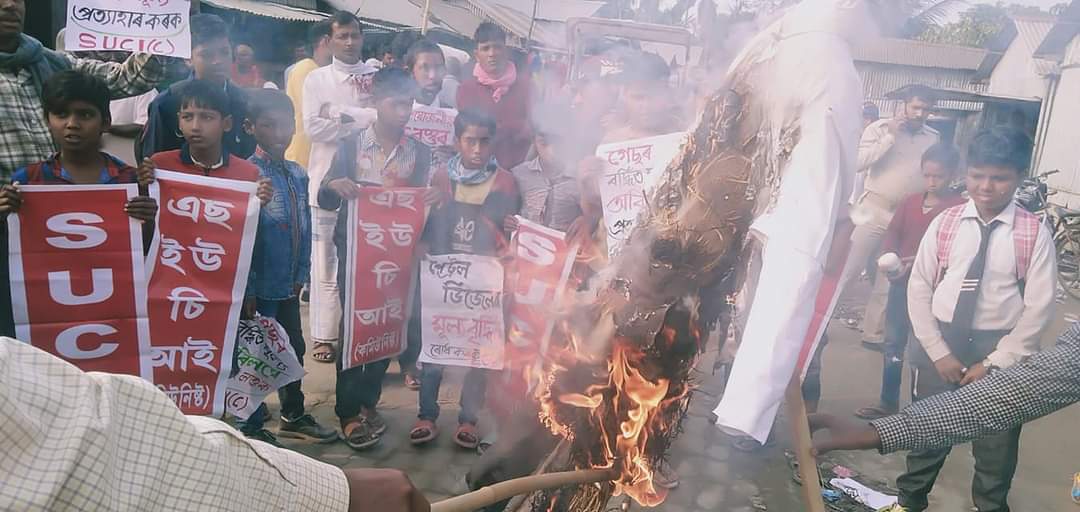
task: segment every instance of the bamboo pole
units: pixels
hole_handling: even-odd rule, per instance
[[[431,0],[425,0],[425,1],[422,13],[421,28],[421,34],[426,35],[428,28],[428,23],[430,12]]]
[[[801,390],[801,380],[798,373],[790,381],[785,394],[785,405],[792,431],[792,437],[802,483],[801,487],[806,512],[826,512],[822,494],[816,460],[812,453],[812,440],[807,418],[807,413]]]
[[[432,504],[430,512],[471,512],[515,496],[547,489],[551,489],[571,485],[587,484],[612,480],[616,475],[614,470],[610,469],[570,471],[529,476],[498,483],[466,494],[454,497]]]

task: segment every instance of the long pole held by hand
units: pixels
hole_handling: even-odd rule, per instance
[[[469,512],[483,508],[518,495],[525,494],[547,489],[552,489],[570,485],[577,485],[613,480],[617,475],[612,469],[595,469],[560,472],[529,476],[498,483],[463,495],[454,497],[432,504],[430,512]]]
[[[812,440],[808,422],[806,406],[802,396],[800,376],[798,372],[790,381],[785,394],[785,405],[792,432],[792,437],[796,454],[802,486],[803,501],[807,512],[826,512],[822,494],[816,460],[812,452]]]

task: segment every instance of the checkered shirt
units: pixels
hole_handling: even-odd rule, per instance
[[[348,508],[349,492],[345,476],[339,469],[284,449],[247,439],[224,423],[207,417],[184,417],[168,398],[149,383],[136,377],[84,372],[54,356],[10,338],[0,337],[0,409],[5,413],[0,425],[0,510],[41,511],[144,511],[175,510],[198,511],[221,509],[343,511]]]
[[[937,395],[914,403],[899,414],[870,422],[881,438],[881,453],[889,453],[902,450],[922,450],[943,448],[1003,432],[1052,413],[1080,401],[1080,323],[1075,323],[1059,337],[1056,347],[1034,355],[1022,362],[1003,370],[999,370],[976,382],[951,392]]]
[[[15,73],[7,70],[0,70],[0,183],[8,183],[14,170],[23,166],[48,159],[57,149],[54,145],[46,123],[40,90],[35,85],[31,72],[24,68]],[[119,99],[146,93],[164,76],[164,68],[160,59],[147,54],[134,54],[122,63],[105,62],[87,59],[78,59],[68,54],[62,54],[72,68],[101,78],[108,84],[113,99]]]

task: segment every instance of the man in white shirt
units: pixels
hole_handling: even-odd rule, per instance
[[[901,109],[893,118],[877,121],[864,130],[859,146],[856,181],[862,183],[862,191],[853,203],[851,218],[856,227],[852,235],[852,244],[841,278],[841,289],[858,276],[876,252],[885,231],[899,203],[908,196],[922,191],[921,158],[927,149],[938,142],[939,136],[937,131],[925,124],[936,100],[936,93],[928,87],[915,85],[907,89]],[[883,339],[884,314],[889,281],[879,272],[864,314],[862,328],[864,344],[879,346]]]
[[[333,362],[333,351],[339,340],[342,308],[337,287],[337,259],[332,236],[338,212],[319,208],[316,203],[319,187],[330,166],[340,140],[366,129],[376,116],[372,101],[371,90],[372,76],[378,70],[361,62],[363,35],[359,19],[347,11],[339,11],[332,16],[330,40],[333,58],[330,65],[312,71],[305,80],[303,90],[303,125],[312,143],[308,167],[313,229],[310,306],[311,335],[314,345],[312,356],[317,362]]]
[[[227,510],[231,509],[360,512],[428,512],[429,504],[400,471],[364,468],[344,470],[262,442],[249,440],[231,427],[214,418],[183,415],[172,401],[152,384],[135,376],[83,372],[73,365],[35,347],[10,338],[0,337],[0,406],[5,411],[0,430],[0,510],[49,511],[124,510]]]
[[[106,134],[102,138],[105,151],[132,165],[139,165],[135,160],[135,142],[141,134],[144,126],[147,122],[149,106],[158,94],[156,88],[138,96],[110,101],[110,111],[112,122]]]
[[[1034,215],[1017,206],[1012,198],[1027,169],[1031,148],[1030,138],[1013,128],[980,132],[970,144],[966,185],[971,199],[965,204],[945,210],[931,224],[920,245],[909,282],[908,298],[913,330],[920,343],[912,355],[914,382],[913,397],[916,401],[969,384],[998,369],[1008,367],[1040,350],[1040,337],[1053,315],[1056,280],[1055,252],[1050,231]],[[1020,427],[973,442],[973,451],[976,462],[972,491],[975,507],[981,512],[1008,512],[1007,497],[1017,462]],[[907,458],[907,472],[897,480],[901,510],[920,512],[927,508],[927,497],[950,450],[913,451]]]

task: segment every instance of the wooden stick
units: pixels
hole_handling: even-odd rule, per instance
[[[611,469],[598,469],[561,472],[530,476],[501,482],[494,485],[485,487],[473,492],[451,498],[432,504],[431,512],[471,512],[494,504],[517,495],[524,494],[546,489],[551,489],[569,485],[593,483],[612,480],[616,475],[615,471]]]
[[[791,380],[785,393],[785,405],[789,421],[791,425],[795,451],[799,468],[804,505],[807,512],[826,512],[822,494],[816,460],[812,453],[812,440],[807,417],[807,413],[801,390],[801,380],[798,373]]]
[[[429,19],[430,13],[430,8],[431,0],[426,0],[423,7],[422,11],[421,30],[421,35],[426,35],[428,28]]]
[[[535,470],[531,475],[537,475],[544,474],[557,458],[563,457],[569,449],[570,445],[569,441],[563,437],[559,442],[555,448]],[[505,508],[506,512],[518,512],[529,498],[536,492],[533,493],[521,494],[512,498]]]

